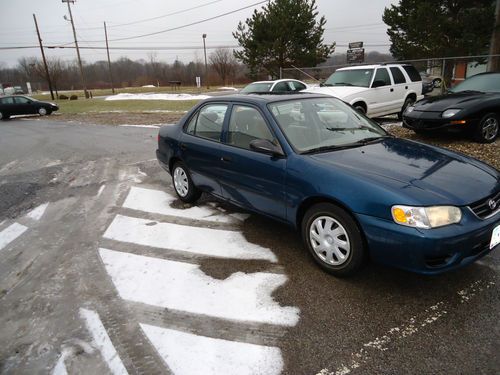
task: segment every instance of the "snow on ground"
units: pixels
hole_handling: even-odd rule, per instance
[[[163,124],[153,124],[149,125],[131,124],[125,124],[121,125],[118,126],[122,127],[130,127],[147,128],[156,128],[156,129],[160,128]]]
[[[187,375],[202,374],[209,375],[232,374],[245,375],[256,374],[269,375],[280,374],[283,368],[283,362],[280,349],[275,347],[270,347],[211,338],[148,325],[140,324],[143,330],[168,365],[176,375]]]
[[[276,262],[277,258],[269,249],[247,242],[241,233],[234,231],[197,227],[168,223],[161,223],[154,221],[120,215],[117,215],[104,234],[105,238],[129,243],[133,243],[141,245],[200,254],[217,257],[240,259],[258,259]]]
[[[240,91],[236,88],[232,87],[219,87],[218,90],[225,91]]]
[[[299,320],[299,309],[295,307],[281,307],[271,296],[275,289],[285,284],[287,277],[281,274],[260,272],[248,274],[240,272],[234,273],[225,280],[214,279],[201,271],[199,265],[167,260],[120,252],[101,248],[99,252],[104,264],[114,283],[121,297],[125,299],[160,307],[233,320],[257,322],[288,326],[294,326]],[[219,244],[225,243],[221,240]]]
[[[156,93],[144,94],[138,94],[123,93],[119,94],[106,97],[105,100],[109,101],[110,100],[168,100],[172,101],[193,100],[202,100],[210,97],[205,95],[179,94],[170,94],[164,93],[160,94]]]
[[[21,235],[28,229],[27,227],[17,223],[13,223],[8,227],[1,231],[0,232],[0,250],[1,250]]]
[[[234,219],[220,211],[207,206],[194,206],[184,209],[173,208],[172,204],[178,199],[174,196],[162,191],[136,187],[132,187],[122,207],[143,211],[178,217],[200,220],[230,223],[235,222]]]
[[[80,315],[85,322],[87,328],[90,332],[93,339],[93,345],[99,349],[103,358],[106,362],[112,374],[117,375],[128,374],[128,373],[116,351],[116,350],[100,319],[98,314],[94,311],[82,308],[80,308]]]
[[[28,213],[27,216],[28,217],[34,220],[40,220],[40,219],[43,215],[45,212],[46,208],[47,208],[49,203],[45,203],[37,207]]]

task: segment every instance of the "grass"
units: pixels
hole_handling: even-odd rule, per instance
[[[74,114],[94,112],[109,112],[116,111],[133,112],[162,111],[183,112],[188,110],[194,106],[198,101],[194,100],[184,101],[150,100],[130,100],[108,101],[101,99],[80,99],[72,101],[64,100],[56,101],[60,108],[58,112],[62,114]]]

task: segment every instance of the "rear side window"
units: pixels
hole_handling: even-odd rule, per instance
[[[2,98],[1,101],[2,104],[14,104],[14,98],[10,97],[6,97],[8,98]]]
[[[286,92],[290,91],[290,89],[286,82],[280,82],[276,84],[272,90],[274,92]]]
[[[404,75],[400,69],[401,68],[396,67],[392,67],[390,68],[395,84],[407,83],[405,78]]]
[[[374,79],[374,83],[376,81],[380,81],[384,82],[384,85],[380,85],[380,86],[391,85],[391,82],[389,74],[386,68],[378,68]]]
[[[420,75],[416,69],[411,65],[403,65],[404,70],[406,71],[412,82],[415,82],[422,81],[422,79]]]
[[[186,131],[188,133],[199,137],[206,138],[220,142],[224,119],[228,106],[221,104],[214,104],[205,106],[195,113],[188,124]]]

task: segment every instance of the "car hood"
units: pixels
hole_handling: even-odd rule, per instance
[[[325,86],[321,87],[311,87],[301,92],[308,92],[318,94],[324,94],[336,97],[342,99],[346,98],[349,96],[357,94],[365,91],[369,88],[364,87],[350,86]]]
[[[499,95],[492,93],[468,92],[464,92],[460,93],[452,93],[440,96],[430,97],[421,100],[415,104],[414,110],[420,111],[437,112],[441,112],[447,109],[454,108],[462,108],[474,106],[480,102],[485,100],[494,95]]]
[[[357,178],[381,185],[385,189],[392,190],[400,194],[408,193],[409,200],[413,200],[423,205],[447,204],[461,206],[465,206],[482,199],[494,193],[500,182],[500,175],[495,169],[472,158],[435,147],[411,141],[389,137],[381,142],[360,147],[312,155],[313,159],[330,169],[334,167],[340,171],[355,174]]]

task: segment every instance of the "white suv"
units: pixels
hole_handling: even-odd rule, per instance
[[[359,111],[364,113],[371,117],[377,117],[397,113],[400,117],[406,107],[423,98],[422,91],[422,79],[419,73],[411,64],[382,64],[380,65],[370,65],[347,67],[336,70],[320,87],[313,87],[303,91],[306,92],[327,94],[338,98],[350,104]]]

